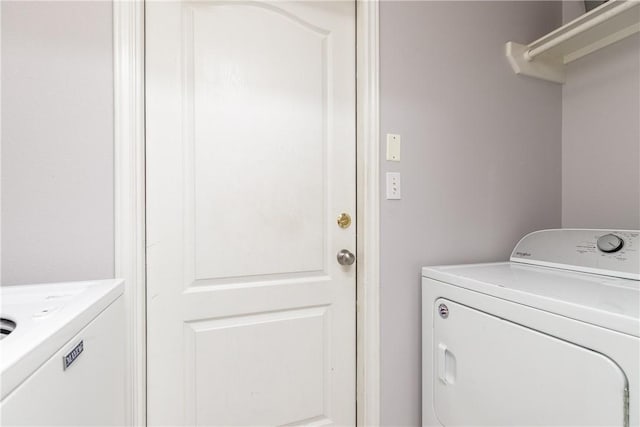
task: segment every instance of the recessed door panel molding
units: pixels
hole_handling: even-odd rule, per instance
[[[223,4],[185,3],[183,12],[184,77],[184,134],[188,141],[185,166],[186,219],[187,244],[193,244],[194,280],[231,278],[245,275],[260,276],[307,272],[324,272],[326,264],[326,208],[327,146],[327,92],[331,85],[327,71],[327,52],[330,47],[330,32],[310,25],[276,6],[257,3]],[[242,38],[226,37],[234,33],[242,33]],[[304,181],[304,186],[292,185]]]
[[[328,379],[324,368],[328,363],[330,340],[328,334],[329,311],[326,306],[306,308],[198,321],[185,323],[185,364],[187,391],[185,399],[189,408],[191,425],[282,425],[294,419],[302,421],[321,419],[331,421],[326,415],[327,390]]]
[[[147,239],[148,424],[196,425],[355,424],[355,265],[339,265],[335,255],[343,249],[356,254],[355,224],[343,229],[335,221],[343,211],[355,218],[356,195],[355,152],[355,2],[181,2],[147,2],[146,11]]]

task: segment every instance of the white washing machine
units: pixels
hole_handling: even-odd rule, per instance
[[[0,425],[4,427],[19,425],[44,426],[121,426],[125,424],[125,335],[123,291],[124,287],[122,280],[95,281],[1,287],[0,393]]]
[[[422,268],[422,288],[423,302],[422,338],[423,426],[639,426],[640,421],[640,237],[637,231],[561,229],[540,231],[525,236],[515,247],[509,262]]]

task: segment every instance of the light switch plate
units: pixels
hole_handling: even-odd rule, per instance
[[[386,200],[397,200],[401,199],[401,178],[400,173],[394,172],[387,172],[386,175]]]
[[[401,136],[397,134],[386,134],[386,159],[389,161],[400,161],[401,143]]]

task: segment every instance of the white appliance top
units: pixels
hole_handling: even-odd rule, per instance
[[[521,240],[515,248],[510,262],[430,267],[424,267],[421,274],[425,277],[543,310],[631,335],[640,337],[640,266],[638,248],[638,231],[586,230],[547,230],[530,234]],[[625,241],[619,251],[600,256],[597,246],[598,237],[611,234],[622,237]],[[613,247],[606,239],[604,243],[607,250]]]
[[[2,399],[26,379],[57,351],[122,294],[124,289],[123,280],[108,280],[32,285],[1,286],[1,316],[16,323],[15,329],[0,342],[0,370],[1,376],[0,387]]]

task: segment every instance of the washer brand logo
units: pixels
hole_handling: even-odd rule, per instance
[[[520,251],[516,252],[517,257],[518,256],[525,257],[530,257],[531,255],[531,253],[525,252],[518,252]]]
[[[63,356],[63,370],[65,370],[72,365],[75,361],[81,354],[83,351],[84,346],[83,345],[83,341],[80,341],[67,355]]]

